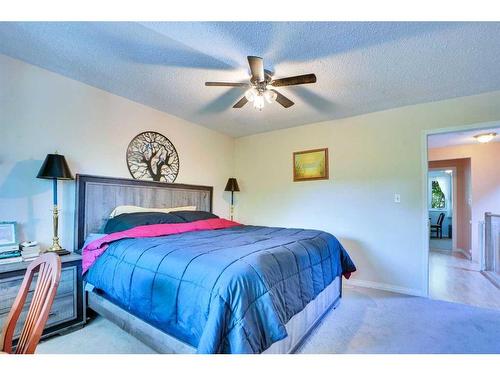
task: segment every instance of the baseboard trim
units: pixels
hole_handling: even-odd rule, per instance
[[[382,283],[364,280],[356,279],[350,279],[345,281],[345,285],[350,285],[363,287],[381,290],[393,292],[407,295],[423,297],[428,297],[422,290],[407,288],[391,284]]]
[[[472,260],[471,254],[464,250],[459,248],[456,249],[452,251],[455,253],[459,253],[466,257],[466,259],[471,260]]]
[[[490,271],[480,271],[481,274],[490,281],[493,285],[499,289],[500,289],[500,277],[499,277],[492,272]]]

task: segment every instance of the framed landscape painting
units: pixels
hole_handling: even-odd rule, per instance
[[[304,181],[328,179],[329,177],[328,148],[322,148],[320,149],[308,150],[293,153],[293,181]]]

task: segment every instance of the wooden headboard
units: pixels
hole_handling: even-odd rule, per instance
[[[196,206],[198,210],[212,212],[212,203],[213,187],[207,186],[157,182],[141,180],[84,175],[77,175],[76,181],[75,249],[82,249],[86,236],[90,233],[98,233],[114,208],[120,205],[134,205],[143,207],[160,208],[184,206]]]

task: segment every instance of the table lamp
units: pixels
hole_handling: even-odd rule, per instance
[[[63,249],[59,243],[58,230],[58,203],[57,184],[58,180],[72,180],[73,178],[64,156],[56,153],[54,154],[48,154],[43,163],[37,176],[37,178],[48,179],[52,179],[53,181],[53,245],[46,250],[48,252],[54,252],[60,255],[64,255],[69,254],[69,251]]]
[[[231,220],[233,220],[234,206],[234,192],[240,192],[239,187],[236,178],[229,178],[226,185],[225,190],[226,191],[230,191],[231,193],[231,209],[230,214]]]

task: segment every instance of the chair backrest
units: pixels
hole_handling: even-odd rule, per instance
[[[12,342],[16,324],[22,311],[28,295],[30,286],[36,272],[38,272],[38,277],[29,308],[15,351],[16,354],[32,354],[34,353],[46,324],[48,317],[57,289],[61,275],[61,261],[58,255],[54,253],[46,253],[31,262],[28,267],[19,291],[8,316],[0,339],[0,343],[3,342],[1,350],[7,353],[12,353]]]
[[[440,226],[441,226],[443,221],[445,217],[445,214],[444,213],[440,213],[438,218],[437,221],[437,225]]]

